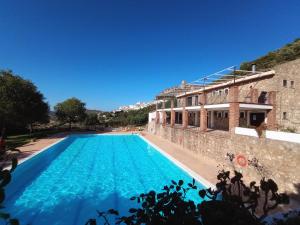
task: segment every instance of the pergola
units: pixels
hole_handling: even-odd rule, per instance
[[[270,78],[275,75],[275,71],[271,70],[267,71],[256,71],[254,68],[252,71],[238,70],[233,66],[217,72],[200,78],[188,84],[198,87],[194,90],[186,91],[177,95],[176,98],[183,98],[183,106],[179,107],[174,107],[174,103],[171,103],[171,108],[166,110],[164,103],[162,109],[157,110],[158,116],[162,113],[162,121],[165,121],[166,117],[166,112],[171,112],[171,126],[174,126],[175,122],[175,112],[182,112],[182,125],[185,129],[188,125],[188,112],[200,111],[200,130],[205,131],[207,128],[208,111],[217,110],[227,110],[229,113],[229,130],[239,125],[239,115],[240,109],[245,110],[249,109],[256,110],[263,110],[267,112],[268,121],[270,126],[274,123],[275,117],[275,107],[274,107],[276,96],[276,92],[270,92],[270,100],[269,104],[261,104],[254,102],[247,103],[238,101],[239,97],[239,86],[249,83]],[[229,88],[229,102],[210,105],[206,103],[206,97],[207,93],[224,88]],[[190,106],[187,103],[187,96],[199,95],[200,99],[200,105]],[[167,93],[163,98],[166,99],[174,99],[174,94]]]

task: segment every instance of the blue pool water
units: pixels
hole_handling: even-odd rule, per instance
[[[137,135],[79,135],[70,137],[54,145],[48,149],[19,165],[13,175],[13,179],[6,190],[7,194],[5,202],[6,210],[14,217],[18,218],[22,224],[41,225],[73,225],[77,224],[84,225],[89,218],[97,218],[97,210],[106,210],[112,208],[119,210],[121,214],[125,215],[130,207],[135,206],[135,202],[128,200],[132,196],[152,190],[159,191],[172,180],[183,180],[190,183],[192,178]],[[199,201],[194,191],[188,198]],[[198,187],[204,187],[197,183]]]

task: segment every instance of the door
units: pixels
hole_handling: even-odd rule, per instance
[[[264,91],[263,90],[258,98],[258,103],[262,104],[266,104],[267,100],[267,92]]]
[[[262,123],[264,122],[265,118],[265,113],[250,113],[250,125],[253,126],[258,126]]]
[[[212,114],[213,116],[212,111],[208,111],[207,116],[207,126],[208,128],[212,128],[211,119]]]

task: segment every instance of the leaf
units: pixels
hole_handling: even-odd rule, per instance
[[[3,188],[1,188],[0,191],[0,203],[2,203],[4,201],[5,197],[5,193]]]
[[[130,213],[134,213],[137,212],[137,209],[133,208],[130,208],[129,211]]]
[[[206,191],[204,190],[200,190],[199,192],[199,196],[202,198],[204,198],[206,194]]]
[[[9,221],[11,225],[19,225],[19,221],[16,219],[10,219]],[[96,224],[90,223],[91,225],[95,225]]]
[[[184,180],[179,180],[178,185],[181,186],[182,186],[184,182],[182,181]]]
[[[18,162],[17,158],[12,158],[11,162],[12,160],[12,165],[10,171],[11,172],[12,172],[16,169]]]
[[[4,212],[0,212],[0,218],[7,219],[10,217],[10,214]]]
[[[96,225],[96,219],[89,219],[89,221],[84,225]]]
[[[171,181],[173,185],[177,185],[177,183],[173,180]]]
[[[11,175],[9,171],[7,170],[3,170],[1,173],[2,182],[0,186],[3,187],[7,185],[10,181],[11,179]]]
[[[119,215],[118,211],[113,209],[109,209],[108,212],[111,214],[115,215]]]
[[[100,217],[104,215],[105,213],[106,212],[98,211],[97,209],[98,216]]]

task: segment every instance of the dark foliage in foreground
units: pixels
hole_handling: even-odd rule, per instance
[[[242,179],[242,174],[235,171],[234,177],[230,177],[230,172],[226,171],[221,171],[218,176],[218,182],[215,189],[199,190],[195,184],[195,180],[185,185],[181,179],[177,182],[173,181],[171,185],[164,187],[161,193],[157,193],[153,191],[130,198],[139,204],[139,208],[133,208],[129,209],[129,216],[119,216],[118,211],[111,209],[105,212],[98,212],[98,216],[103,220],[103,224],[110,224],[108,219],[111,215],[115,217],[115,224],[120,224],[135,225],[139,224],[156,225],[163,225],[167,224],[182,225],[186,224],[191,225],[217,225],[221,224],[234,225],[260,225],[269,212],[274,209],[279,205],[289,203],[289,199],[286,194],[278,193],[278,188],[276,184],[273,180],[262,179],[259,185],[252,181],[249,186],[245,185]],[[198,199],[203,201],[199,204],[187,199],[187,193],[191,191],[197,191],[200,199]],[[97,224],[96,219],[90,219],[85,225],[93,225]],[[218,198],[222,195],[222,199]]]
[[[19,223],[17,219],[13,218],[11,218],[10,214],[3,211],[4,205],[3,207],[3,203],[5,199],[5,187],[10,183],[11,179],[11,174],[15,169],[17,167],[17,163],[18,163],[16,158],[11,159],[11,163],[12,165],[10,170],[6,169],[4,169],[1,165],[0,168],[0,210],[1,208],[0,215],[0,221],[5,221],[7,225],[18,225]],[[6,153],[2,152],[1,153],[0,161],[3,162],[3,160],[6,161],[4,154]]]

